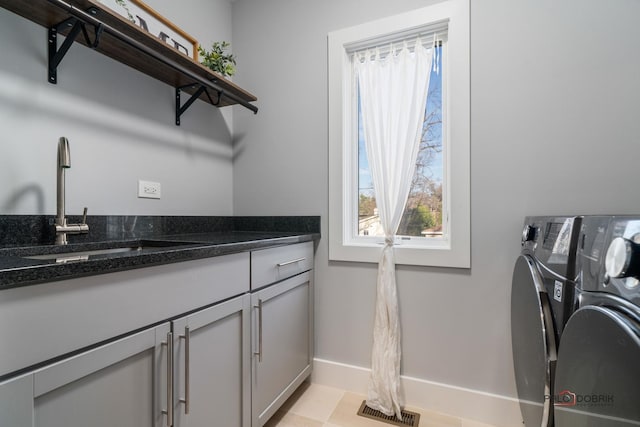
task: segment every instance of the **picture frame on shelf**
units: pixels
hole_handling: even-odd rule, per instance
[[[198,41],[141,0],[99,0],[100,4],[104,5],[112,11],[123,17],[141,29],[157,38],[184,55],[189,57],[198,63]]]

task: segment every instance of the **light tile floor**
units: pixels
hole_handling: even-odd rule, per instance
[[[305,382],[270,420],[266,423],[265,427],[378,427],[391,426],[391,424],[373,420],[357,415],[358,410],[365,396],[360,395],[334,388]],[[420,413],[420,420],[419,427],[492,427],[492,426],[474,421],[429,411],[418,408],[406,407],[410,411]]]

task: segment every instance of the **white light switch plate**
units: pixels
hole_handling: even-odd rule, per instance
[[[138,197],[142,198],[161,199],[161,184],[157,182],[138,180]]]

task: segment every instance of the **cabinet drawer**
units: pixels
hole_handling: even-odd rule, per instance
[[[251,288],[256,289],[309,270],[313,268],[313,242],[306,242],[297,244],[266,249],[251,252]]]

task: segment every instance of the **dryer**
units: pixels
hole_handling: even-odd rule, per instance
[[[640,426],[640,217],[604,217],[585,217],[580,231],[577,258],[578,279],[576,284],[579,308],[572,314],[561,337],[555,381],[555,415],[557,427],[593,426],[603,427]]]
[[[516,261],[513,274],[511,300],[511,330],[514,371],[523,421],[526,427],[548,427],[553,425],[553,408],[552,395],[558,344],[565,325],[576,306],[574,283],[576,272],[575,256],[582,217],[564,217],[527,217],[523,228],[521,253]]]

